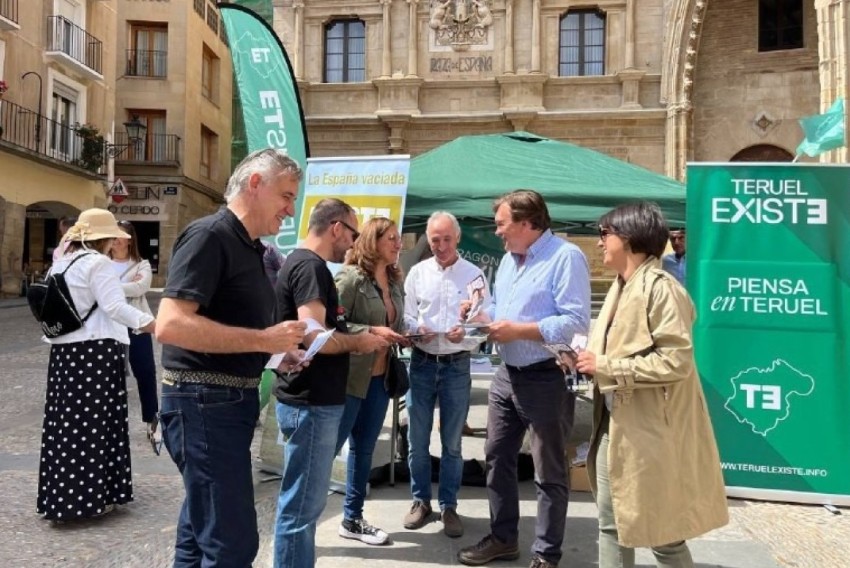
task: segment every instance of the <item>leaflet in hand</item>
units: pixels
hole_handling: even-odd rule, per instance
[[[588,336],[584,334],[574,334],[570,344],[563,343],[551,344],[544,344],[543,347],[550,351],[557,357],[561,357],[566,355],[574,359],[576,358],[578,353],[584,350],[587,346]]]
[[[467,284],[467,288],[469,299],[472,303],[469,310],[465,321],[468,322],[479,314],[483,305],[485,289],[485,282],[483,276],[479,275]]]
[[[296,364],[299,364],[312,359],[321,349],[333,334],[334,330],[325,330],[323,326],[314,319],[309,318],[304,321],[306,325],[305,335],[318,331],[319,332],[310,346],[306,351],[304,355]],[[271,369],[276,369],[283,363],[286,353],[273,354],[264,368]]]

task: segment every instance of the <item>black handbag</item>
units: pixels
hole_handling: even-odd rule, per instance
[[[409,389],[410,385],[409,374],[405,362],[400,359],[397,346],[394,345],[390,347],[388,358],[387,367],[384,379],[384,383],[385,389],[390,398],[399,398],[405,395]]]

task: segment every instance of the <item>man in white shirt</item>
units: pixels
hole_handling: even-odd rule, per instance
[[[445,535],[455,538],[463,535],[463,527],[456,510],[463,466],[461,451],[462,432],[468,412],[471,382],[469,350],[478,345],[478,340],[466,339],[459,317],[461,301],[470,300],[469,284],[476,280],[483,286],[483,311],[490,306],[490,294],[482,270],[459,256],[457,250],[460,239],[460,229],[457,219],[450,213],[439,211],[430,216],[425,233],[433,256],[413,266],[405,281],[405,320],[408,328],[426,336],[415,342],[410,365],[410,388],[406,401],[409,418],[409,464],[413,505],[404,519],[404,528],[416,530],[428,523],[431,516],[431,464],[429,448],[435,405],[439,401],[442,453],[440,462],[438,499]]]

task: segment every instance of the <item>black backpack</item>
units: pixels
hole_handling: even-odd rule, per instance
[[[60,273],[48,273],[44,280],[30,285],[27,294],[27,301],[36,320],[40,322],[42,331],[46,337],[53,338],[68,334],[81,328],[97,307],[96,302],[84,317],[81,317],[76,308],[64,277],[65,272],[78,260],[84,256],[97,253],[86,253],[78,256],[71,261],[66,269]]]

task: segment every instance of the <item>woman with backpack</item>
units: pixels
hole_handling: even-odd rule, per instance
[[[49,360],[38,485],[37,512],[49,520],[62,521],[100,516],[111,511],[116,504],[125,504],[133,500],[125,375],[125,345],[129,344],[128,328],[138,332],[153,333],[154,317],[128,304],[107,253],[115,239],[127,239],[131,236],[120,229],[113,215],[105,209],[89,209],[82,213],[66,235],[67,251],[51,268],[51,273],[62,274],[72,304],[66,308],[80,315],[82,326],[66,333],[42,321],[42,328],[49,330],[44,338],[51,346]],[[47,295],[42,313],[57,312],[53,296]]]
[[[136,232],[130,221],[118,221],[119,228],[130,235],[130,239],[114,239],[109,253],[114,271],[121,283],[122,289],[128,303],[142,312],[153,315],[145,295],[149,291],[152,278],[151,264],[140,256]],[[157,426],[158,406],[156,368],[154,357],[152,336],[148,333],[130,334],[129,364],[138,387],[143,422],[147,424],[146,433],[149,440],[153,439]]]

